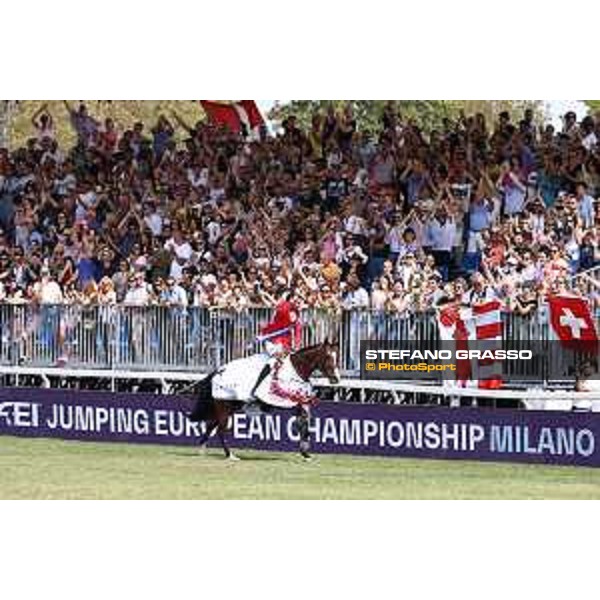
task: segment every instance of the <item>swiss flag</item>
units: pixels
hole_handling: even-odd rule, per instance
[[[218,125],[224,125],[234,132],[239,133],[244,131],[248,134],[260,127],[264,125],[264,120],[255,102],[251,100],[244,100],[233,103],[229,103],[201,100],[200,102],[210,121]]]
[[[548,300],[550,311],[550,321],[553,332],[563,346],[576,350],[589,351],[596,349],[599,341],[594,321],[591,314],[589,306],[584,298],[572,296],[549,296]]]

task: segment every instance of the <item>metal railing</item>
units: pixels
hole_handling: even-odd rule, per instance
[[[232,360],[261,351],[255,340],[261,328],[272,317],[272,309],[250,308],[240,311],[192,307],[184,309],[155,306],[142,307],[11,304],[0,304],[0,364],[46,367],[67,364],[69,368],[118,369],[125,370],[207,372]],[[340,368],[345,377],[359,375],[359,348],[361,340],[408,340],[430,344],[438,339],[438,329],[434,312],[402,314],[368,310],[357,310],[336,312],[319,309],[302,311],[303,345],[317,343],[327,337],[339,341]],[[531,341],[543,342],[549,340],[549,327],[546,311],[542,309],[532,316],[523,317],[516,314],[503,314],[504,340],[512,348]],[[549,353],[539,357],[544,364],[506,363],[508,380],[531,372],[542,373],[541,384],[547,383],[550,373],[559,373],[554,362],[562,360],[562,356]]]

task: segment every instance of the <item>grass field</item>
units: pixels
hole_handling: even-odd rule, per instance
[[[219,451],[210,450],[205,456],[193,448],[71,442],[66,441],[1,437],[0,442],[0,499],[344,499],[448,499],[471,498],[507,499],[528,498],[600,499],[600,470],[579,468],[448,461],[437,461],[321,455],[308,464],[293,454],[240,451],[241,462],[225,461]]]

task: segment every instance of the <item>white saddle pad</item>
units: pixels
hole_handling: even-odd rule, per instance
[[[249,357],[235,360],[226,365],[213,377],[212,384],[212,391],[214,399],[226,400],[247,401],[251,399],[251,392],[263,368],[269,360],[269,356],[265,354],[257,354]]]
[[[223,367],[214,377],[212,381],[212,391],[214,399],[247,402],[253,400],[251,393],[263,368],[270,358],[267,354],[258,354],[247,358],[235,360]],[[256,397],[267,404],[282,408],[293,408],[299,403],[293,399],[294,394],[307,396],[313,392],[310,384],[299,379],[288,357],[279,368],[277,383],[273,385],[273,371],[265,378],[256,391]]]

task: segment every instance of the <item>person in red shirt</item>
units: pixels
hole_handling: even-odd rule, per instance
[[[299,311],[295,304],[288,299],[288,293],[286,292],[276,306],[274,316],[270,323],[263,327],[260,335],[257,339],[265,344],[265,350],[269,356],[280,362],[291,352],[299,349],[301,341],[301,323],[299,317]],[[271,371],[274,362],[270,359],[263,368],[251,392],[252,398],[260,385]]]
[[[301,333],[301,325],[297,308],[293,302],[284,297],[276,306],[274,316],[271,322],[262,328],[258,341],[264,341],[267,351],[271,355],[280,354],[282,351],[286,353],[299,348]]]

